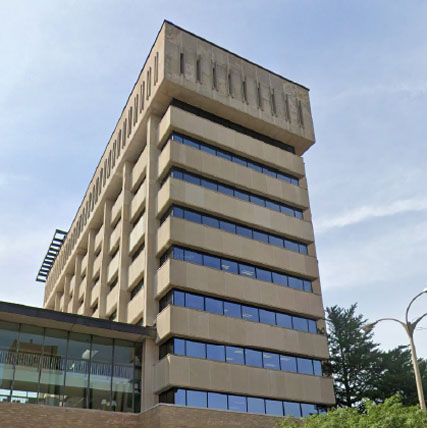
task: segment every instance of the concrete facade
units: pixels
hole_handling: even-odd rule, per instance
[[[334,404],[332,380],[326,377],[170,354],[159,359],[159,348],[172,338],[235,346],[320,361],[328,360],[327,338],[322,334],[242,319],[171,304],[159,311],[159,303],[174,289],[310,320],[320,329],[324,329],[324,316],[304,162],[301,156],[315,141],[307,89],[165,21],[113,132],[46,282],[44,306],[49,309],[157,328],[157,338],[144,340],[142,409],[147,410],[159,403],[163,393],[179,388],[328,406]],[[309,291],[249,277],[164,256],[174,246],[178,246],[297,278],[311,284]],[[164,218],[172,206],[180,206],[296,243],[307,250],[297,251],[170,215]],[[301,218],[170,176],[170,168],[179,168],[187,172],[292,208],[301,213]],[[173,131],[266,168],[266,172],[169,139]],[[164,407],[154,411],[169,414],[186,412],[222,419],[221,411]],[[258,427],[271,426],[271,416],[257,416]],[[271,169],[295,180],[296,184],[270,175]],[[245,415],[235,426],[252,426],[251,416]],[[199,426],[189,422],[178,426],[188,427]],[[208,426],[223,426],[212,421]]]

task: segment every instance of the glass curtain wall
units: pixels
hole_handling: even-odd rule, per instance
[[[85,408],[125,412],[139,412],[141,396],[141,366],[142,344],[121,340],[15,323],[0,321],[0,401],[6,401],[80,408]]]

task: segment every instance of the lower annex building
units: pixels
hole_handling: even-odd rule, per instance
[[[322,363],[329,358],[324,328],[324,315],[303,155],[315,141],[307,89],[165,21],[128,99],[68,232],[57,232],[37,278],[45,283],[44,310],[3,303],[0,309],[0,401],[0,412],[18,402],[51,405],[56,418],[62,411],[83,413],[75,409],[95,409],[129,414],[104,413],[139,426],[174,426],[177,417],[183,427],[196,427],[208,421],[211,426],[220,426],[231,419],[236,426],[272,427],[277,416],[289,415],[299,417],[321,412],[334,403],[332,379],[322,374]],[[87,415],[86,423],[97,426]]]

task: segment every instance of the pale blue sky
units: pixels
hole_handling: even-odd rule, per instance
[[[427,2],[353,1],[194,1],[22,0],[15,2],[0,0],[0,127],[2,131],[0,157],[0,299],[32,305],[42,305],[44,287],[34,279],[55,228],[68,228],[119,115],[163,20],[167,19],[203,37],[310,88],[317,143],[305,156],[325,304],[346,306],[358,301],[360,311],[371,319],[386,316],[402,317],[409,298],[427,286],[427,147],[425,140],[427,129]],[[397,325],[384,325],[377,328],[376,339],[386,349],[407,341]],[[427,319],[416,336],[420,356],[427,357]],[[414,317],[427,309],[427,299],[425,295],[414,309]]]

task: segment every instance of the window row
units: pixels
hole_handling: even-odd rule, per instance
[[[278,370],[309,375],[322,376],[322,372],[321,361],[313,359],[298,357],[236,346],[221,345],[177,338],[173,338],[160,346],[160,358],[170,354],[199,358],[217,361],[263,368],[267,369]]]
[[[225,410],[263,414],[279,416],[306,417],[313,414],[325,413],[326,409],[325,406],[307,403],[303,403],[259,398],[240,395],[227,394],[212,392],[193,390],[178,388],[174,388],[160,395],[159,400],[162,403],[169,403],[184,406]]]
[[[195,174],[189,173],[182,169],[173,167],[163,180],[162,186],[169,176],[212,190],[230,196],[285,214],[291,216],[301,219],[303,219],[302,210],[282,203],[277,202],[267,198],[244,191],[232,186],[226,185],[216,181],[204,178]]]
[[[232,233],[252,239],[300,253],[306,255],[308,254],[307,245],[305,244],[275,235],[263,232],[257,229],[252,228],[214,216],[207,215],[190,209],[177,206],[173,206],[161,219],[160,224],[164,222],[169,215],[197,223],[203,224],[207,226],[223,230],[227,232]]]
[[[208,297],[197,294],[176,290],[172,290],[160,300],[159,309],[161,311],[170,304],[208,312],[246,320],[256,322],[317,334],[317,328],[316,321],[304,317],[300,317],[247,305],[236,303],[231,301]]]
[[[299,184],[298,178],[289,174],[286,174],[277,170],[263,165],[259,163],[234,154],[230,152],[196,140],[193,138],[173,132],[170,138],[172,140],[208,153],[252,169],[275,178],[280,179],[292,184],[297,185]]]
[[[237,262],[229,259],[219,257],[201,252],[183,248],[177,246],[173,246],[161,256],[160,266],[172,255],[173,259],[180,260],[220,270],[254,279],[273,283],[278,285],[290,287],[308,292],[312,292],[312,286],[311,281],[302,278],[289,275],[258,267],[244,263]]]

